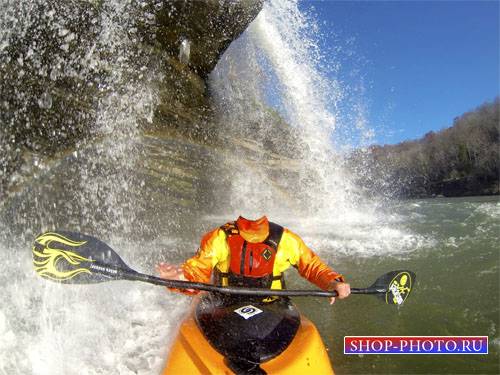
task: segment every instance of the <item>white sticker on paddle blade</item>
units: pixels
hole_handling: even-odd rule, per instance
[[[399,291],[397,286],[394,284],[392,284],[389,288],[393,295],[397,304],[400,305],[404,302],[404,300],[401,295]]]
[[[238,314],[245,319],[248,319],[254,316],[263,312],[263,311],[254,306],[250,305],[246,305],[235,310],[233,311]]]

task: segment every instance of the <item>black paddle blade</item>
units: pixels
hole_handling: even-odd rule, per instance
[[[63,283],[80,284],[90,284],[103,282],[111,280],[121,279],[122,271],[130,270],[120,257],[109,246],[93,237],[84,234],[64,231],[47,232],[38,236],[35,240],[32,250],[34,268],[38,275],[49,280]]]
[[[376,289],[382,292],[378,295],[388,304],[393,304],[400,305],[405,302],[411,292],[415,282],[416,276],[414,272],[406,270],[400,270],[396,271],[392,271],[385,274],[378,278],[375,282],[369,289]]]

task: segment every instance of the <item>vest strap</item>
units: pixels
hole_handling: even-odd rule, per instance
[[[277,251],[280,242],[284,231],[283,227],[275,223],[271,222],[269,222],[269,233],[268,237],[262,242],[271,247],[276,251]]]

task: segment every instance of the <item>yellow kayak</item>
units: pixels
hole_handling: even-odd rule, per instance
[[[195,299],[191,313],[181,324],[177,337],[173,344],[162,375],[228,374],[278,374],[283,375],[334,374],[325,347],[315,326],[307,318],[300,314],[288,298],[280,298],[268,303],[258,299],[227,297],[205,294],[200,298]]]

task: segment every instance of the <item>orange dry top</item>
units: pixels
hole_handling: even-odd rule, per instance
[[[291,266],[296,267],[300,275],[319,287],[327,290],[333,281],[344,281],[343,276],[330,268],[308,247],[298,235],[285,228],[279,243],[273,266],[273,275],[279,275]],[[182,266],[184,274],[187,280],[206,283],[210,282],[213,269],[217,268],[221,273],[227,273],[229,269],[231,252],[228,245],[227,236],[223,229],[217,228],[204,235],[196,255],[186,261]],[[269,233],[269,222],[266,215],[256,220],[249,220],[240,216],[235,222],[241,236],[248,242],[257,243],[264,241]],[[272,288],[278,290],[280,283],[273,283]]]

